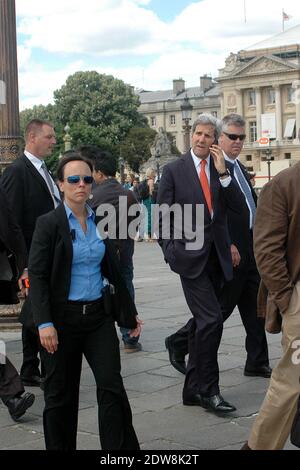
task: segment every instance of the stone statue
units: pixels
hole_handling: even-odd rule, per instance
[[[171,144],[168,137],[166,133],[162,127],[159,127],[158,133],[156,135],[153,144],[151,148],[151,155],[154,157],[158,155],[163,156],[171,155]]]

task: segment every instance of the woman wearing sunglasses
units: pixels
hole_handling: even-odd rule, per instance
[[[91,367],[97,386],[98,416],[101,447],[106,450],[138,449],[139,445],[132,423],[132,414],[120,373],[120,359],[119,344],[115,328],[113,313],[118,314],[118,318],[122,318],[121,325],[131,329],[132,336],[140,334],[141,321],[137,319],[137,312],[121,276],[117,259],[110,241],[101,239],[95,225],[93,212],[86,203],[91,193],[92,177],[92,164],[74,152],[60,161],[57,172],[59,187],[64,196],[64,202],[55,210],[39,218],[33,238],[29,260],[29,272],[30,288],[28,302],[31,306],[35,326],[37,327],[42,347],[42,360],[46,369],[45,390],[45,406],[43,416],[46,450],[76,450],[76,442],[80,378],[83,354]],[[107,307],[107,290],[109,283],[114,285],[116,301],[114,305],[119,311],[113,311]]]

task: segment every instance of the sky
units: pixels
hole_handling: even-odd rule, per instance
[[[159,90],[172,89],[172,79],[183,78],[187,87],[199,86],[200,76],[206,74],[217,77],[219,69],[223,67],[225,59],[231,52],[236,52],[282,31],[282,10],[291,17],[284,25],[286,30],[300,23],[300,10],[295,0],[205,0],[198,1],[184,0],[53,0],[49,1],[33,0],[15,0],[17,13],[17,32],[20,102],[20,109],[30,108],[34,105],[53,103],[53,92],[64,84],[68,76],[78,71],[95,70],[100,73],[112,75],[137,88],[148,90]]]

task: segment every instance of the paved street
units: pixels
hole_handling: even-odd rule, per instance
[[[135,354],[124,354],[122,349],[122,372],[134,415],[134,424],[142,449],[149,450],[169,449],[167,450],[239,449],[247,438],[251,426],[264,396],[269,379],[244,377],[243,370],[246,355],[244,348],[245,335],[238,312],[234,313],[225,325],[219,356],[221,390],[227,400],[237,406],[237,411],[226,418],[218,417],[198,407],[187,407],[182,405],[181,394],[184,377],[170,366],[164,344],[164,338],[181,326],[189,317],[178,276],[172,273],[164,262],[157,243],[136,243],[135,266],[135,281],[137,305],[140,316],[145,322],[142,338],[143,351]],[[26,388],[36,394],[36,402],[18,423],[13,422],[3,404],[0,405],[0,449],[44,449],[42,422],[43,392],[35,388]],[[85,362],[82,374],[78,440],[78,449],[99,449],[97,418],[96,393],[93,375]],[[21,364],[21,349],[20,332],[0,332],[0,339],[5,340],[7,345],[7,353],[18,369]],[[280,335],[268,335],[269,349],[272,365],[280,356]],[[295,449],[289,442],[285,448]]]

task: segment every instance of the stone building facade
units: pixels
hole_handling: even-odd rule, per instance
[[[229,113],[235,112],[243,115],[246,121],[246,139],[241,159],[249,169],[258,173],[266,166],[261,164],[266,158],[266,151],[272,154],[272,159],[285,161],[284,167],[292,164],[300,159],[299,135],[300,131],[300,25],[290,29],[235,54],[231,53],[227,58],[224,65],[215,81],[206,76],[200,78],[200,87],[185,88],[185,83],[183,79],[173,80],[173,90],[152,92],[140,91],[139,96],[141,101],[140,112],[148,118],[149,125],[157,131],[160,126],[172,134],[179,150],[183,151],[184,145],[181,112],[180,106],[186,95],[193,107],[192,122],[200,113],[209,112],[220,118]],[[257,140],[263,136],[270,138],[269,147],[262,146]],[[277,167],[281,165],[272,165]]]

